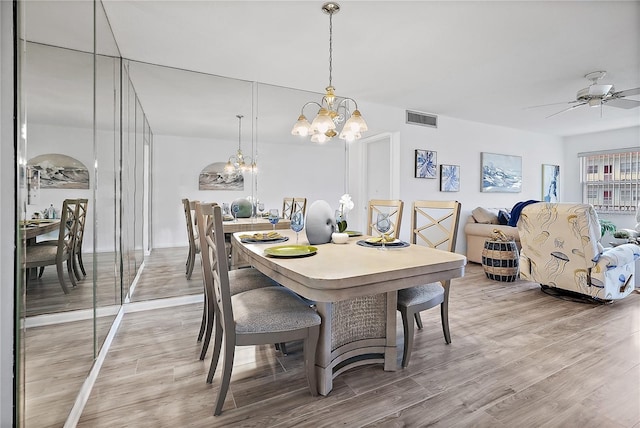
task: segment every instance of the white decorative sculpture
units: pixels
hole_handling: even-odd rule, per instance
[[[305,230],[308,241],[310,245],[314,245],[328,243],[331,241],[331,236],[335,229],[335,220],[333,217],[333,211],[329,204],[323,200],[319,200],[312,203],[307,210]]]

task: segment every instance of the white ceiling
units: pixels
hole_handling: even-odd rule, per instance
[[[605,106],[602,111],[584,106],[548,119],[544,118],[570,105],[564,104],[528,109],[532,106],[573,101],[577,91],[590,83],[582,77],[587,73],[604,69],[608,73],[601,83],[612,83],[617,91],[640,87],[640,1],[339,1],[342,9],[333,19],[333,83],[337,93],[363,101],[537,132],[563,136],[640,125],[640,107],[628,110]],[[321,92],[328,83],[328,17],[320,9],[323,1],[139,1],[105,0],[104,7],[122,56],[134,60],[310,91]],[[86,42],[77,28],[59,28],[57,41],[50,30],[42,33],[34,15],[27,39],[82,48]],[[49,20],[63,9],[60,2],[48,0],[41,5],[40,19]],[[162,109],[145,108],[154,131],[162,134]],[[142,105],[155,106],[151,89],[141,92]]]

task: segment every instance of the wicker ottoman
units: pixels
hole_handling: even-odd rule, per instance
[[[514,240],[508,238],[504,233],[500,232],[494,231],[494,237],[486,240],[484,246],[482,253],[482,264],[486,275],[489,279],[506,282],[513,282],[518,278],[519,272],[519,254],[517,246]]]

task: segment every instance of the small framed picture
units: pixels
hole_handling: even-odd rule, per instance
[[[436,152],[427,150],[417,149],[415,151],[415,178],[437,178],[437,169]]]
[[[440,191],[445,192],[456,192],[460,191],[460,165],[446,165],[442,164],[440,167]]]

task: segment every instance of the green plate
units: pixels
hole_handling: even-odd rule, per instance
[[[348,237],[355,237],[362,236],[362,232],[356,231],[352,231],[348,230],[344,232],[350,236]]]
[[[264,250],[265,254],[272,257],[290,258],[299,257],[304,257],[314,255],[317,251],[317,247],[304,245],[281,245],[268,248]]]

